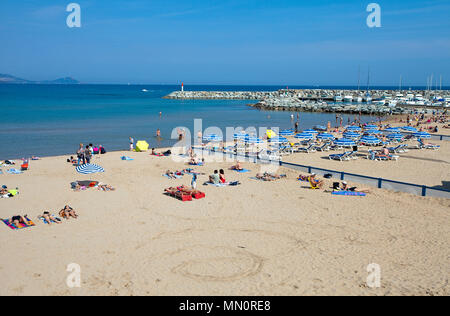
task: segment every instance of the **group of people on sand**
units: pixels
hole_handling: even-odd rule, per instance
[[[22,215],[16,215],[9,219],[9,224],[14,225],[18,227],[21,225],[31,225],[31,221],[28,219],[28,215],[20,216]],[[57,214],[63,219],[69,220],[71,218],[77,219],[78,215],[74,209],[68,205],[67,205]],[[49,226],[53,223],[59,224],[63,223],[61,219],[53,215],[48,211],[44,211],[43,214],[39,215],[38,218],[44,220]]]
[[[323,188],[325,184],[325,180],[321,179],[319,179],[315,173],[310,174],[309,176],[305,175],[299,175],[298,181],[299,180],[309,182],[312,188],[317,189],[323,189]],[[340,182],[342,183],[337,182],[333,184],[333,191],[344,191],[351,192],[370,193],[371,191],[367,189],[361,189],[357,187],[352,187],[345,181]]]
[[[214,170],[214,172],[213,174],[209,176],[209,182],[213,184],[224,184],[226,183],[225,174],[224,170],[222,169],[218,170]]]
[[[101,145],[97,146],[95,146],[92,144],[85,146],[81,143],[80,142],[79,148],[76,153],[77,157],[77,162],[76,160],[77,165],[84,164],[88,164],[90,163],[93,156],[96,155],[101,154],[105,154],[106,152],[105,148]],[[72,156],[69,161],[72,163],[76,162],[75,161]]]

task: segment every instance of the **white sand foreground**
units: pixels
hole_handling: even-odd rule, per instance
[[[27,214],[37,222],[37,226],[18,231],[11,230],[5,225],[0,226],[0,281],[0,295],[449,295],[450,200],[421,197],[375,189],[368,197],[336,197],[327,192],[309,189],[307,184],[296,181],[297,173],[286,168],[277,171],[288,175],[288,179],[268,183],[249,179],[260,169],[259,165],[245,164],[253,172],[244,174],[227,171],[227,179],[242,181],[241,186],[220,188],[199,186],[207,198],[184,203],[162,194],[165,187],[191,183],[189,175],[179,180],[169,180],[160,175],[168,169],[176,170],[188,167],[169,158],[152,157],[147,153],[131,153],[113,152],[93,160],[107,171],[89,177],[79,175],[64,157],[50,157],[31,163],[29,171],[21,175],[0,175],[0,184],[20,188],[20,194],[12,199],[0,199],[0,218]],[[46,226],[35,218],[46,209],[55,213],[67,203],[75,208],[80,217],[58,225]],[[116,187],[116,191],[104,192],[93,189],[76,193],[70,190],[70,181],[87,179],[98,180]],[[366,284],[367,265],[375,263],[381,266],[381,288],[373,289]],[[81,267],[81,288],[70,288],[66,285],[67,265],[75,263]],[[210,163],[196,169],[207,174],[218,168],[228,169],[232,163]],[[122,161],[119,157],[125,154],[134,157],[135,161]],[[402,161],[382,166],[403,166]],[[437,185],[441,178],[426,181]]]

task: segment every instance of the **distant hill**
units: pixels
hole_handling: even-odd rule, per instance
[[[7,74],[0,74],[0,84],[80,84],[80,82],[70,77],[67,77],[58,79],[51,81],[32,81],[20,78]]]

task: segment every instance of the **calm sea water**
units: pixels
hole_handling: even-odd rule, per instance
[[[128,137],[133,136],[135,140],[147,140],[152,147],[169,147],[177,141],[170,139],[172,130],[180,126],[193,130],[194,119],[203,119],[203,127],[216,126],[225,131],[225,127],[277,127],[281,129],[291,128],[293,124],[289,112],[271,112],[259,111],[247,106],[251,101],[191,100],[167,100],[161,98],[180,87],[176,86],[164,86],[88,85],[0,85],[0,106],[2,110],[0,117],[0,160],[27,157],[34,155],[43,156],[73,154],[76,150],[79,143],[101,144],[108,150],[119,150],[128,148]],[[318,124],[325,125],[328,121],[335,122],[335,114],[309,113],[300,113],[300,128],[305,129]],[[266,91],[277,90],[285,87],[251,86],[193,86],[189,90],[219,90]],[[157,128],[162,131],[162,140],[158,140],[155,136]],[[145,94],[142,89],[149,90]],[[158,112],[162,112],[161,119]],[[368,121],[372,118],[364,117]]]

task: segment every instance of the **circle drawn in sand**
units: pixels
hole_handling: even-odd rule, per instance
[[[206,247],[197,246],[188,249],[184,249],[178,254],[192,259],[183,262],[171,270],[172,273],[178,274],[192,279],[204,281],[234,281],[257,274],[261,269],[263,265],[263,259],[246,251],[241,251],[225,247],[210,248]]]
[[[302,247],[302,242],[293,236],[285,233],[254,229],[223,228],[194,228],[171,232],[164,232],[135,248],[140,251],[136,254],[142,258],[135,261],[142,263],[142,273],[152,273],[156,275],[162,275],[169,273],[200,281],[227,282],[238,280],[258,274],[262,269],[265,261],[291,253],[297,248]],[[165,249],[161,253],[156,249]]]

